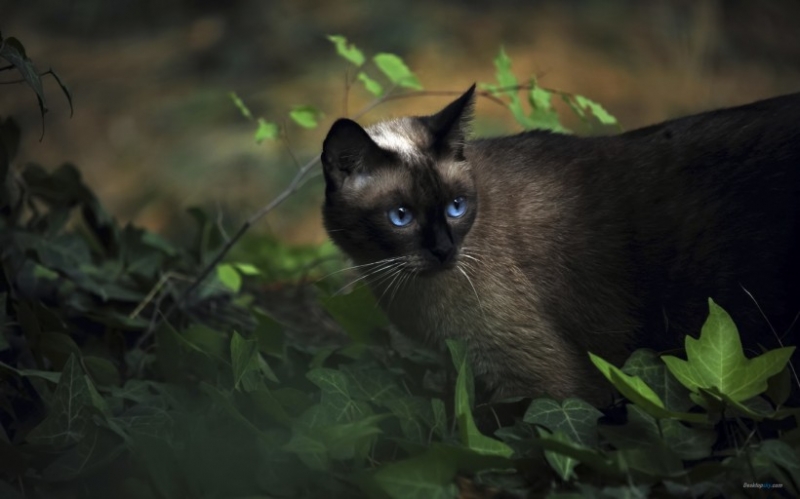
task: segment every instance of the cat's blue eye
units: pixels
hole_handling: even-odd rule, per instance
[[[398,227],[403,227],[409,225],[413,219],[413,216],[411,212],[408,208],[401,206],[402,207],[395,208],[388,211],[388,215],[390,222],[394,225]]]
[[[460,196],[456,198],[449,203],[446,208],[446,212],[448,216],[454,218],[458,218],[462,216],[466,211],[467,207],[467,202],[465,198]]]

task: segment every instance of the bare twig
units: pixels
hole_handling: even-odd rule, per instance
[[[162,315],[156,311],[156,316],[137,343],[140,347],[152,336],[156,328],[163,322],[169,319],[173,313],[184,305],[186,301],[225,257],[233,247],[255,223],[281,204],[307,182],[321,173],[312,174],[312,170],[320,163],[320,156],[315,156],[301,167],[285,189],[268,203],[250,216],[239,229],[224,245],[213,259],[204,267],[200,273],[169,307]],[[396,87],[391,87],[384,96],[375,99],[354,115],[352,119],[358,119],[380,105],[391,100],[395,100],[426,96],[441,96],[462,95],[461,91],[414,91],[397,94],[391,94]],[[509,91],[527,89],[532,88],[528,83],[511,87],[500,88],[496,91]],[[503,104],[501,100],[488,91],[480,91],[475,94],[487,98],[493,101]],[[154,298],[150,296],[146,303]]]
[[[345,72],[344,78],[345,80],[345,85],[343,99],[343,117],[347,117],[349,112],[348,105],[349,93],[351,85],[349,75],[349,67]]]
[[[298,170],[301,169],[301,166],[291,147],[291,144],[288,135],[287,128],[284,121],[284,125],[281,131],[280,136],[289,155],[293,163]]]

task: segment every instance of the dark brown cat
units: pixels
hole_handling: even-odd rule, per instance
[[[337,120],[325,140],[322,155],[326,186],[323,220],[332,240],[356,262],[391,321],[409,334],[466,340],[476,374],[493,389],[495,398],[546,393],[557,398],[579,396],[598,404],[607,401],[607,392],[588,356],[588,350],[620,366],[632,347],[648,346],[660,350],[682,347],[684,334],[697,335],[708,312],[708,296],[727,309],[737,323],[751,356],[762,345],[794,344],[793,322],[800,309],[798,276],[800,195],[800,94],[684,118],[614,136],[588,138],[534,131],[513,136],[465,141],[474,101],[474,87],[434,116],[401,118],[364,129],[350,119]]]

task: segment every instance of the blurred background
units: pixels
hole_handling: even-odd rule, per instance
[[[70,119],[68,106],[53,79],[45,78],[49,109],[43,141],[35,94],[23,85],[0,85],[0,115],[16,117],[25,135],[17,162],[36,162],[50,169],[66,161],[73,162],[113,215],[177,239],[188,237],[194,227],[184,210],[197,205],[211,209],[232,228],[281,191],[301,164],[318,153],[329,124],[344,112],[344,80],[348,64],[337,56],[326,35],[342,34],[370,56],[380,51],[402,55],[427,90],[465,90],[473,81],[494,82],[493,59],[503,44],[521,80],[536,74],[541,85],[584,95],[603,104],[628,129],[711,108],[733,105],[800,90],[800,2],[731,0],[638,1],[634,0],[467,1],[445,0],[413,3],[399,0],[230,0],[223,2],[208,0],[43,0],[0,2],[0,33],[19,38],[40,70],[55,68],[74,94],[75,115]],[[315,244],[325,240],[319,214],[323,182],[318,178],[255,227],[292,244]],[[363,124],[401,114],[434,112],[450,98],[434,96],[390,102],[362,117]],[[256,115],[285,125],[286,140],[255,144],[253,123],[244,119],[228,95],[234,90]],[[488,135],[520,131],[508,112],[485,99],[477,105],[477,131]],[[288,121],[287,111],[304,103],[326,112],[319,129],[308,131]],[[354,87],[347,102],[351,113],[371,101],[364,89]]]

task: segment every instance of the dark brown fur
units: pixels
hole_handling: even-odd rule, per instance
[[[708,296],[730,312],[751,352],[778,345],[774,329],[786,344],[795,344],[795,333],[789,330],[800,308],[798,277],[800,194],[800,94],[684,118],[610,137],[585,138],[534,131],[507,137],[464,141],[472,104],[472,90],[434,116],[390,122],[366,132],[353,122],[340,119],[327,136],[322,157],[327,184],[324,220],[331,238],[369,274],[382,259],[400,257],[401,264],[367,278],[392,322],[408,333],[467,340],[476,372],[500,397],[546,393],[556,397],[579,396],[599,404],[607,400],[599,374],[589,361],[587,350],[620,365],[632,347],[648,346],[662,351],[682,346],[684,334],[697,334],[708,311]],[[392,227],[385,212],[402,203],[415,212],[414,227]],[[444,217],[445,204],[457,196],[467,197],[469,210],[460,220]],[[453,246],[456,257],[443,263],[434,257]]]

